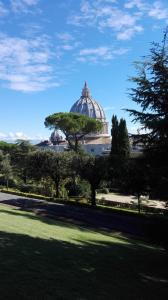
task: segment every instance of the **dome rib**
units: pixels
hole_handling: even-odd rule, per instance
[[[89,116],[89,117],[97,119],[103,122],[107,121],[106,120],[105,114],[103,109],[100,104],[98,104],[96,100],[94,100],[91,96],[90,91],[88,87],[86,81],[83,89],[82,92],[82,94],[79,100],[76,101],[73,105],[70,110],[70,112],[78,113]]]

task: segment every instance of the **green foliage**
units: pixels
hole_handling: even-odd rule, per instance
[[[161,45],[153,43],[153,47],[150,51],[150,56],[145,57],[143,61],[137,63],[136,66],[138,70],[138,77],[132,77],[131,80],[137,86],[132,89],[130,95],[133,101],[140,105],[141,111],[128,109],[127,110],[133,118],[133,122],[140,122],[142,128],[149,130],[147,133],[140,136],[141,140],[145,143],[147,148],[162,148],[168,147],[168,40],[167,36],[168,32],[168,28],[164,34],[164,39]]]
[[[131,99],[140,106],[140,110],[127,109],[131,116],[133,116],[133,121],[140,123],[142,129],[147,129],[146,133],[137,135],[135,136],[137,140],[144,143],[145,151],[146,156],[151,169],[151,181],[155,182],[154,186],[151,185],[154,192],[155,189],[156,194],[166,198],[168,197],[168,191],[167,187],[168,181],[168,29],[167,27],[163,41],[160,46],[160,44],[153,43],[153,47],[150,51],[150,55],[144,58],[145,59],[137,64],[138,73],[136,77],[131,78],[131,81],[136,85],[131,90]]]
[[[66,153],[59,153],[51,151],[36,151],[29,156],[29,177],[39,180],[41,179],[45,179],[49,177],[53,182],[55,186],[56,193],[56,197],[59,197],[61,184],[65,178],[67,178],[72,175],[71,167],[71,163],[73,155],[70,152]]]
[[[118,116],[114,115],[112,117],[112,127],[111,132],[112,140],[111,153],[116,154],[118,154],[119,149],[118,144],[118,126],[119,126],[117,117]]]
[[[128,133],[125,120],[121,118],[119,122],[116,115],[113,115],[112,118],[112,127],[111,131],[112,139],[111,156],[118,156],[124,158],[128,158],[130,153],[130,147]]]
[[[130,154],[130,145],[129,141],[128,132],[126,124],[126,122],[125,120],[121,118],[119,123],[118,130],[118,153],[121,157],[126,158],[128,158]]]
[[[16,190],[10,189],[12,188],[6,189],[4,189],[4,188],[0,190],[4,193],[9,193],[13,195],[22,196],[27,198],[38,199],[50,201],[54,200],[53,199],[52,197],[48,197],[43,195],[41,195],[34,193],[35,194],[28,192],[23,192]]]
[[[6,182],[6,186],[8,189],[9,183],[9,179],[13,178],[12,177],[12,167],[10,162],[10,158],[9,154],[6,154],[2,159],[0,166],[1,173],[4,177]]]
[[[77,152],[79,151],[79,141],[83,139],[84,136],[92,132],[99,132],[102,128],[102,123],[94,119],[87,116],[76,113],[55,113],[55,114],[48,116],[45,120],[45,126],[51,129],[57,129],[61,130],[64,134],[69,145],[70,149],[71,149]]]
[[[89,198],[90,194],[90,187],[87,181],[83,180],[80,180],[78,177],[77,179],[77,183],[76,181],[72,181],[72,180],[67,182],[67,184],[65,186],[68,192],[68,196],[72,197],[73,196],[80,196],[84,197]]]
[[[76,163],[77,172],[81,177],[89,182],[91,189],[91,203],[94,207],[96,204],[96,189],[98,188],[101,181],[101,180],[105,178],[107,170],[107,158],[102,156],[98,157],[91,156],[85,155],[87,156],[79,156],[77,159],[77,165]]]
[[[112,136],[112,141],[111,154],[110,152],[108,171],[109,175],[109,179],[113,188],[118,188],[122,192],[124,188],[127,175],[128,164],[128,160],[130,155],[130,147],[128,133],[125,120],[121,118],[118,122],[117,116],[113,115],[112,120],[112,128],[111,132]]]
[[[14,152],[17,147],[18,146],[12,143],[8,143],[3,141],[0,141],[0,150],[2,150],[4,154],[10,154],[10,155]]]
[[[147,163],[146,158],[143,156],[141,156],[130,160],[129,165],[127,181],[127,188],[130,194],[136,195],[138,200],[138,208],[140,214],[141,206],[141,201],[140,196],[146,194],[146,195],[149,194],[150,191],[149,186],[149,167]]]

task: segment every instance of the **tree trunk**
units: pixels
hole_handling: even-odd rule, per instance
[[[75,151],[77,154],[78,150],[78,140],[76,136],[75,138]]]
[[[91,202],[92,206],[96,206],[96,191],[94,186],[91,186]]]
[[[8,191],[9,185],[9,181],[7,177],[6,182],[6,186]]]
[[[55,182],[56,192],[56,198],[59,198],[59,183],[57,182]]]
[[[138,211],[140,215],[141,209],[141,203],[140,194],[138,194]]]

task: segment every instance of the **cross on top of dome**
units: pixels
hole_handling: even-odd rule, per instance
[[[85,98],[90,98],[91,96],[90,91],[87,85],[86,80],[84,86],[84,87],[82,91],[82,97]]]

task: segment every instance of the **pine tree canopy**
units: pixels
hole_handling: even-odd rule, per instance
[[[150,55],[146,57],[140,62],[136,64],[138,71],[137,77],[130,78],[132,82],[135,83],[135,87],[131,89],[130,95],[133,101],[140,105],[141,109],[140,111],[131,109],[127,109],[131,116],[134,116],[133,121],[141,123],[141,129],[147,130],[147,133],[141,135],[141,140],[150,148],[164,147],[168,147],[168,28],[167,28],[164,35],[164,38],[161,44],[153,43],[152,49],[150,49]]]

